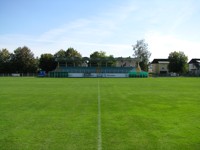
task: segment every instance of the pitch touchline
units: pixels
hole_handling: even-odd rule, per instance
[[[98,81],[98,150],[102,150],[102,144],[101,129],[101,100],[100,93],[100,89],[99,78]]]

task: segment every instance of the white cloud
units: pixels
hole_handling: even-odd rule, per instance
[[[77,20],[76,20],[65,25],[63,25],[57,28],[55,28],[41,34],[38,39],[39,42],[58,42],[60,40],[66,39],[72,32],[76,32],[76,31],[84,28],[90,24],[90,21],[85,19],[79,19]]]
[[[200,43],[193,41],[186,40],[181,38],[174,35],[166,34],[162,34],[158,32],[150,32],[146,34],[146,42],[149,43],[149,49],[152,53],[151,60],[155,58],[166,58],[168,57],[170,52],[177,51],[183,51],[188,58],[189,59],[196,58],[196,57],[200,58],[200,50],[199,52],[200,47]]]
[[[194,41],[186,39],[188,37],[180,37],[174,32],[194,13],[193,6],[194,4],[187,1],[183,4],[179,2],[178,4],[166,6],[164,2],[158,1],[162,5],[152,5],[157,7],[150,6],[151,2],[137,2],[133,1],[127,2],[120,6],[115,6],[109,10],[105,10],[99,14],[93,14],[85,18],[80,18],[62,25],[58,25],[58,27],[44,32],[37,36],[17,35],[0,35],[0,42],[1,48],[7,48],[12,51],[19,46],[23,46],[25,45],[31,48],[35,55],[38,56],[43,53],[51,53],[53,54],[60,49],[66,49],[69,47],[73,47],[82,53],[83,56],[88,56],[93,52],[99,50],[106,51],[107,54],[112,54],[117,57],[120,56],[126,57],[131,56],[133,52],[131,45],[139,39],[144,37],[149,46],[149,50],[153,53],[151,59],[158,58],[164,58],[168,57],[169,53],[173,51],[184,51],[189,58],[200,57],[200,53],[198,51],[200,48],[200,44]],[[176,9],[179,3],[181,4],[180,9]],[[175,4],[171,0],[168,4]],[[152,33],[148,31],[153,30]],[[154,1],[151,3],[155,4]]]
[[[172,24],[170,28],[170,29],[172,33],[186,22],[187,22],[190,17],[194,14],[195,10],[195,4],[193,3],[190,2],[192,1],[184,1],[181,5],[180,9],[178,9],[174,18],[175,18],[174,22],[172,22]]]
[[[127,4],[126,6],[119,6],[118,8],[114,8],[105,13],[100,14],[96,17],[92,15],[90,18],[80,19],[75,20],[64,25],[46,32],[40,35],[34,43],[34,47],[41,50],[36,52],[36,56],[40,53],[45,53],[44,49],[48,50],[54,53],[61,48],[66,49],[69,47],[74,47],[84,55],[88,56],[94,51],[98,50],[102,50],[107,52],[107,54],[112,54],[116,56],[124,56],[131,55],[132,51],[131,44],[127,45],[122,43],[113,43],[111,39],[116,38],[112,35],[119,29],[118,25],[123,22],[123,20],[127,19],[131,12],[136,10],[135,6]],[[131,51],[131,53],[128,52]]]

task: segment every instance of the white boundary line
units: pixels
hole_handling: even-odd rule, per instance
[[[101,102],[100,91],[100,87],[99,78],[98,81],[98,145],[97,149],[100,150],[102,150],[102,143],[101,128]]]

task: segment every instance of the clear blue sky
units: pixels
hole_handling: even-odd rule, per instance
[[[13,0],[0,0],[0,49],[6,48],[11,52],[20,46],[28,46],[36,56],[40,56],[43,53],[54,53],[61,49],[65,50],[69,47],[72,47],[79,51],[83,56],[89,56],[92,52],[101,50],[106,52],[108,54],[112,54],[117,57],[122,56],[127,57],[133,55],[132,45],[136,44],[136,40],[145,39],[149,46],[149,50],[152,53],[151,60],[155,58],[164,58],[168,57],[169,53],[173,51],[183,51],[190,58],[200,58],[200,0],[97,0]]]

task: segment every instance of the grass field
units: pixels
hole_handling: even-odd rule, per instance
[[[196,150],[200,149],[200,78],[161,78],[131,79],[127,78],[119,79],[104,78],[100,79],[79,79],[31,78],[2,78],[0,80],[0,150],[83,150],[91,150],[100,149],[105,150],[157,150]],[[98,138],[101,137],[101,142]]]

